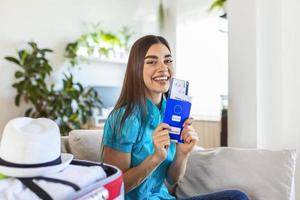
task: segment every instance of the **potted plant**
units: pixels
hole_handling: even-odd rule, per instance
[[[74,83],[72,73],[66,74],[63,79],[63,85],[61,89],[56,89],[54,84],[48,85],[47,81],[53,70],[46,57],[46,54],[53,51],[49,49],[42,49],[34,42],[29,42],[32,51],[28,51],[24,49],[18,51],[18,57],[5,57],[5,59],[16,64],[21,68],[17,71],[15,73],[16,82],[12,86],[17,90],[17,94],[15,98],[15,105],[19,106],[22,99],[31,106],[25,111],[25,116],[29,116],[34,118],[43,117],[49,118],[54,120],[58,123],[62,135],[66,135],[71,130],[85,127],[89,119],[93,114],[94,111],[101,109],[102,105],[97,93],[93,88],[85,88],[79,83]]]

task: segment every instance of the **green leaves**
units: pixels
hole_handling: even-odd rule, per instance
[[[20,64],[19,60],[15,59],[17,58],[11,57],[5,57],[5,59],[18,65],[20,65]]]
[[[158,10],[159,25],[160,33],[162,34],[164,30],[165,26],[165,11],[162,0],[160,0],[159,3],[159,12]]]
[[[99,24],[92,26],[92,30],[89,32],[80,36],[76,41],[67,44],[64,55],[69,59],[71,65],[74,66],[78,64],[78,63],[87,62],[86,57],[103,57],[110,58],[110,56],[124,53],[129,51],[129,40],[132,34],[127,26],[124,26],[121,31],[117,34],[107,31],[105,31],[99,28]]]
[[[15,105],[18,106],[20,105],[20,102],[21,94],[17,94],[15,98]]]
[[[17,71],[15,74],[15,78],[20,78],[24,76],[24,73],[20,71]]]
[[[73,74],[65,75],[63,79],[63,88],[56,90],[53,84],[49,86],[46,80],[48,80],[53,70],[46,57],[47,53],[54,52],[50,49],[40,49],[35,42],[28,42],[29,46],[31,47],[31,52],[24,49],[18,51],[18,58],[12,57],[5,57],[5,59],[19,66],[21,70],[15,72],[15,77],[17,80],[12,86],[17,90],[17,94],[15,98],[15,105],[20,107],[21,100],[31,105],[25,112],[25,116],[34,117],[32,118],[44,117],[52,119],[56,121],[60,127],[61,133],[63,135],[67,134],[70,130],[77,128],[83,128],[86,124],[89,118],[92,116],[95,109],[101,109],[102,103],[94,89],[90,88],[85,88],[79,83],[73,82]]]
[[[24,65],[25,64],[25,60],[26,60],[28,54],[26,50],[22,50],[18,52],[18,53],[20,60],[20,65]]]
[[[210,6],[209,11],[218,10],[219,10],[223,9],[224,5],[224,4],[226,0],[214,0],[212,4]]]

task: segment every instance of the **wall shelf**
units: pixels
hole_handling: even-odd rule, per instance
[[[90,56],[88,57],[80,57],[80,59],[86,60],[91,63],[106,63],[119,64],[126,65],[128,60],[126,59],[128,58],[123,59],[119,58],[108,58],[94,57]]]

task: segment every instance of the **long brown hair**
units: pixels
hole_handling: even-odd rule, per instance
[[[117,114],[116,120],[120,122],[118,127],[114,126],[113,130],[113,134],[114,134],[121,130],[123,127],[125,120],[132,115],[134,111],[141,111],[142,115],[141,118],[143,123],[145,122],[145,118],[147,113],[146,100],[145,89],[146,87],[143,78],[144,59],[147,52],[150,47],[155,44],[160,43],[164,44],[169,50],[171,53],[170,47],[166,39],[160,36],[150,35],[146,35],[135,42],[132,47],[130,51],[129,58],[124,79],[122,88],[121,93],[115,106],[110,115]],[[119,112],[120,108],[125,108],[123,115]]]

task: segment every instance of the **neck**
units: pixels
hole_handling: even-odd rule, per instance
[[[148,98],[157,106],[159,106],[161,102],[162,97],[162,93],[156,93],[154,94],[146,94],[147,98]]]

